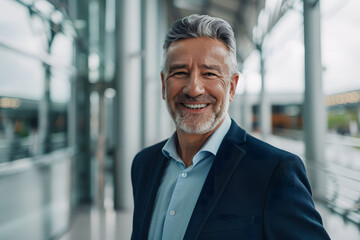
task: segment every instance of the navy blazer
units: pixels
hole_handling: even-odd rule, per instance
[[[276,148],[249,135],[232,121],[231,127],[222,142],[205,182],[187,227],[184,239],[225,240],[235,239],[256,240],[264,239],[275,240],[293,240],[297,239],[310,240],[330,239],[322,225],[321,217],[315,209],[311,194],[311,191],[303,163],[300,158],[293,154]],[[133,226],[132,239],[147,239],[155,199],[161,179],[168,162],[161,150],[166,141],[163,141],[138,153],[133,162],[131,173],[135,206],[133,218]]]

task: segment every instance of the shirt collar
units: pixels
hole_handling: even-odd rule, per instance
[[[231,120],[228,114],[226,114],[226,116],[223,122],[220,126],[207,140],[199,151],[195,156],[202,152],[208,152],[216,156],[217,153],[223,139],[230,128],[231,124]],[[182,162],[181,158],[178,155],[176,149],[176,141],[177,136],[176,131],[168,140],[162,149],[163,154],[168,158],[172,158],[176,160],[177,161]]]

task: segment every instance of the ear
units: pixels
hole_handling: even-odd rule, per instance
[[[166,96],[165,91],[165,77],[163,72],[161,72],[160,75],[161,75],[162,89],[162,97],[164,101],[165,99],[165,94]]]
[[[230,81],[229,101],[231,102],[233,101],[237,86],[239,78],[239,73],[234,74],[231,78]]]

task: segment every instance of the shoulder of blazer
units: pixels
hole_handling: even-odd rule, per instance
[[[264,157],[274,159],[282,159],[285,157],[293,157],[297,159],[299,157],[294,154],[280,148],[274,146],[268,143],[249,134],[243,129],[240,127],[232,120],[231,128],[223,140],[225,149],[229,143],[231,143],[240,148],[247,154],[251,156]]]
[[[147,185],[155,184],[155,179],[153,174],[161,174],[164,169],[165,165],[165,157],[162,153],[162,148],[165,144],[167,140],[165,140],[152,146],[146,148],[139,152],[134,158],[131,169],[131,181],[132,181],[134,197],[139,190],[141,192],[141,188],[145,187],[144,184],[149,184]]]
[[[141,168],[145,168],[154,161],[155,161],[159,154],[162,154],[162,151],[161,151],[168,139],[165,140],[154,145],[148,147],[137,153],[133,160],[132,167],[135,170],[140,170]]]

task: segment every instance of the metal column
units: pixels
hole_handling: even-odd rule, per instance
[[[97,167],[98,165],[97,174],[98,177],[97,182],[97,191],[96,202],[99,208],[104,208],[105,174],[106,145],[105,118],[105,98],[104,94],[105,90],[105,37],[106,33],[105,28],[105,14],[106,4],[105,0],[99,0],[98,3],[99,24],[98,35],[98,50],[100,62],[99,65],[99,86],[97,90],[99,94],[99,112],[98,119],[99,123],[96,155]]]
[[[249,101],[249,96],[245,87],[244,93],[243,94],[238,96],[240,99],[240,126],[246,130],[249,131],[253,131],[252,126],[252,117],[253,119],[252,112],[252,107]],[[244,79],[242,79],[242,81],[247,81]]]
[[[161,82],[160,75],[160,70],[162,66],[164,58],[163,53],[163,42],[166,34],[169,27],[169,17],[171,14],[168,9],[168,5],[171,2],[167,0],[158,0],[157,7],[158,5],[158,31],[159,39],[157,47],[158,55],[160,57],[160,61],[158,64],[158,75],[159,83]],[[173,132],[175,128],[172,119],[168,113],[166,105],[164,101],[161,96],[161,84],[157,89],[157,96],[158,106],[156,111],[157,117],[158,115],[156,130],[156,134],[158,139],[164,139],[170,136],[172,132]]]
[[[265,139],[271,132],[271,105],[269,101],[265,86],[265,68],[263,52],[262,47],[261,45],[258,45],[257,48],[259,52],[260,56],[260,61],[261,81],[262,85],[261,89],[260,98],[259,113],[259,117],[260,131],[263,139]]]
[[[142,9],[143,13],[142,26],[143,60],[143,68],[142,87],[143,91],[142,95],[143,117],[144,115],[142,124],[143,128],[143,136],[142,143],[143,147],[151,145],[163,139],[158,132],[158,128],[163,127],[158,125],[160,122],[159,118],[164,113],[160,113],[160,106],[165,105],[162,100],[161,95],[160,58],[162,51],[159,52],[157,48],[158,44],[162,44],[163,40],[163,36],[159,37],[161,33],[158,21],[162,21],[160,14],[164,15],[164,12],[160,11],[158,5],[158,0],[142,0]],[[165,112],[166,116],[167,112]]]
[[[72,85],[74,100],[75,116],[74,114],[75,124],[74,128],[75,132],[74,146],[77,156],[73,164],[75,170],[74,179],[75,191],[74,189],[75,196],[72,196],[72,206],[75,207],[79,202],[86,203],[91,203],[91,187],[90,160],[91,156],[90,143],[90,91],[88,61],[88,57],[89,51],[88,47],[89,35],[89,27],[88,20],[89,18],[88,3],[83,1],[69,1],[71,13],[74,17],[77,27],[78,41],[76,41],[76,56],[74,60],[77,71],[74,81]]]
[[[304,0],[304,34],[305,56],[305,99],[304,106],[305,110],[304,114],[305,136],[306,162],[308,169],[309,178],[314,192],[314,196],[318,196],[320,186],[318,186],[318,181],[319,175],[314,168],[316,165],[325,163],[324,162],[325,134],[327,125],[325,117],[325,108],[323,95],[322,82],[321,46],[320,31],[320,11],[319,0]]]
[[[133,159],[136,153],[140,150],[141,142],[141,43],[141,13],[140,0],[124,0],[116,2],[116,47],[116,89],[117,93],[115,97],[116,119],[117,143],[115,165],[114,185],[115,189],[115,209],[127,209],[132,207],[133,203],[130,175],[131,165]]]

